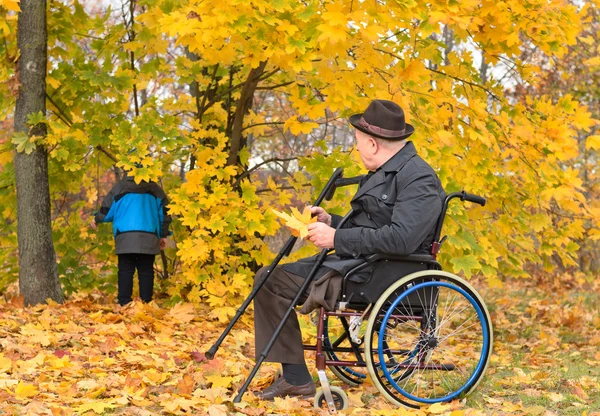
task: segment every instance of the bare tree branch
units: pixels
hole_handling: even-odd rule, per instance
[[[233,184],[232,187],[234,187],[244,178],[250,175],[251,172],[266,164],[274,162],[285,162],[295,160],[302,156],[296,156],[298,157],[282,158],[271,158],[257,164],[240,175]]]

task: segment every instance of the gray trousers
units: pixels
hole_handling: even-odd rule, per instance
[[[263,286],[257,293],[254,302],[255,350],[255,354],[257,361],[269,341],[298,291],[304,282],[304,277],[288,272],[277,266],[268,278]],[[296,312],[293,309],[282,330],[264,361],[292,364],[305,364],[302,336]],[[314,283],[314,280],[299,300],[298,306],[306,301]],[[256,286],[266,271],[264,267],[257,272],[254,282]],[[331,272],[322,277],[326,279],[328,274],[340,275],[332,269]]]

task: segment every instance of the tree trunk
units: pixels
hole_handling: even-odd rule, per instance
[[[19,287],[26,305],[44,303],[48,298],[62,303],[63,297],[58,277],[56,257],[52,239],[47,151],[41,146],[37,146],[31,153],[16,152],[14,162],[16,179],[19,265]],[[29,114],[45,113],[47,45],[46,0],[22,0],[20,4],[21,11],[19,15],[17,40],[20,53],[18,65],[21,86],[17,97],[14,124],[14,132],[24,132],[30,136],[46,137],[46,124],[39,124],[30,128],[27,123]]]
[[[242,135],[243,125],[243,121],[249,110],[251,110],[254,93],[258,85],[260,77],[263,73],[267,63],[266,61],[262,61],[257,68],[253,68],[250,72],[247,79],[242,88],[234,116],[230,141],[230,146],[227,165],[236,165],[238,162],[239,151],[244,145]]]

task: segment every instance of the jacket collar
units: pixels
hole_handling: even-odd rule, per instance
[[[408,141],[402,149],[401,149],[393,156],[386,162],[382,165],[381,170],[384,170],[386,172],[400,171],[405,164],[409,160],[417,154],[415,147],[412,141]]]
[[[378,169],[358,190],[352,200],[354,200],[361,196],[366,192],[375,187],[385,182],[386,172],[399,172],[409,160],[417,154],[414,145],[411,141],[408,141],[405,146],[401,149]]]

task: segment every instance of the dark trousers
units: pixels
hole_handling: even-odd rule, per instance
[[[257,293],[254,302],[255,348],[256,359],[258,359],[285,313],[304,281],[302,277],[286,271],[277,266]],[[293,364],[305,364],[302,336],[296,312],[292,311],[281,332],[264,361]],[[262,268],[257,273],[254,280],[255,284],[261,280],[266,268]],[[300,299],[299,304],[303,303],[307,297],[307,292]]]
[[[144,254],[129,253],[125,254],[118,254],[118,303],[122,306],[132,302],[133,278],[136,268],[138,272],[140,298],[146,303],[152,301],[154,278],[154,266],[155,255],[149,254]]]

